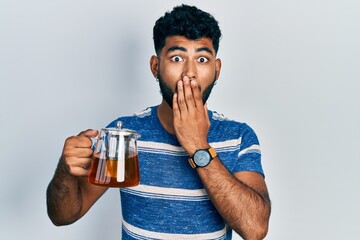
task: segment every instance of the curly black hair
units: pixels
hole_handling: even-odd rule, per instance
[[[162,49],[165,45],[165,41],[167,37],[174,36],[183,36],[187,38],[192,40],[196,40],[201,38],[206,37],[211,39],[216,53],[217,53],[219,47],[219,43],[221,36],[221,32],[218,23],[213,16],[208,13],[201,10],[194,6],[190,6],[183,4],[180,6],[175,6],[171,12],[166,12],[164,16],[161,17],[157,20],[153,29],[153,36],[155,51],[159,55]]]

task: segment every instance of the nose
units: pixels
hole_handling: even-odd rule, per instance
[[[192,80],[197,79],[197,70],[196,63],[191,61],[187,61],[185,65],[184,66],[183,72],[181,77],[184,78],[182,77],[187,76]]]

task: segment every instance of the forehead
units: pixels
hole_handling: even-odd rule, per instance
[[[213,54],[215,53],[215,50],[211,39],[206,37],[194,40],[186,38],[187,37],[181,36],[171,36],[166,38],[165,42],[165,46],[163,48],[161,52],[162,54],[166,54],[170,48],[176,47],[180,47],[184,48],[188,51],[190,52],[194,51],[194,53],[197,49],[206,48],[210,49]]]

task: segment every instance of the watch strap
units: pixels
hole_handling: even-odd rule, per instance
[[[211,160],[215,158],[217,155],[217,154],[214,148],[211,147],[209,148],[208,149],[209,154],[210,152]]]
[[[200,149],[196,151],[202,150],[206,150],[210,155],[210,161],[214,159],[217,155],[217,154],[214,148],[211,147],[207,149]],[[193,158],[193,157],[195,154],[193,156],[188,158],[189,163],[192,168],[194,168],[198,167],[198,166],[195,162]]]

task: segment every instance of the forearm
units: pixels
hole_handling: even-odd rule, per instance
[[[219,159],[215,158],[206,168],[198,168],[198,173],[213,203],[226,222],[238,233],[245,239],[263,239],[266,235],[268,227],[268,223],[270,212],[270,201],[266,192],[262,193],[257,192],[253,189],[234,177],[223,165]]]
[[[197,168],[198,173],[212,201],[219,212],[227,223],[245,239],[260,239],[264,238],[267,232],[270,209],[270,204],[267,195],[266,185],[262,177],[253,172],[249,178],[242,182],[243,178],[236,175],[236,177],[229,173],[217,157],[204,168]],[[189,156],[194,156],[196,150],[209,148],[208,135],[210,127],[210,121],[207,108],[202,99],[202,93],[196,80],[191,80],[186,74],[181,80],[177,82],[177,91],[173,96],[173,121],[175,134],[181,145]]]
[[[79,182],[78,177],[73,176],[69,174],[60,160],[56,170],[54,176],[49,185],[47,189],[47,209],[49,217],[54,224],[59,226],[64,225],[70,224],[74,222],[82,216],[80,216],[82,203],[81,196],[81,192],[79,188]]]

